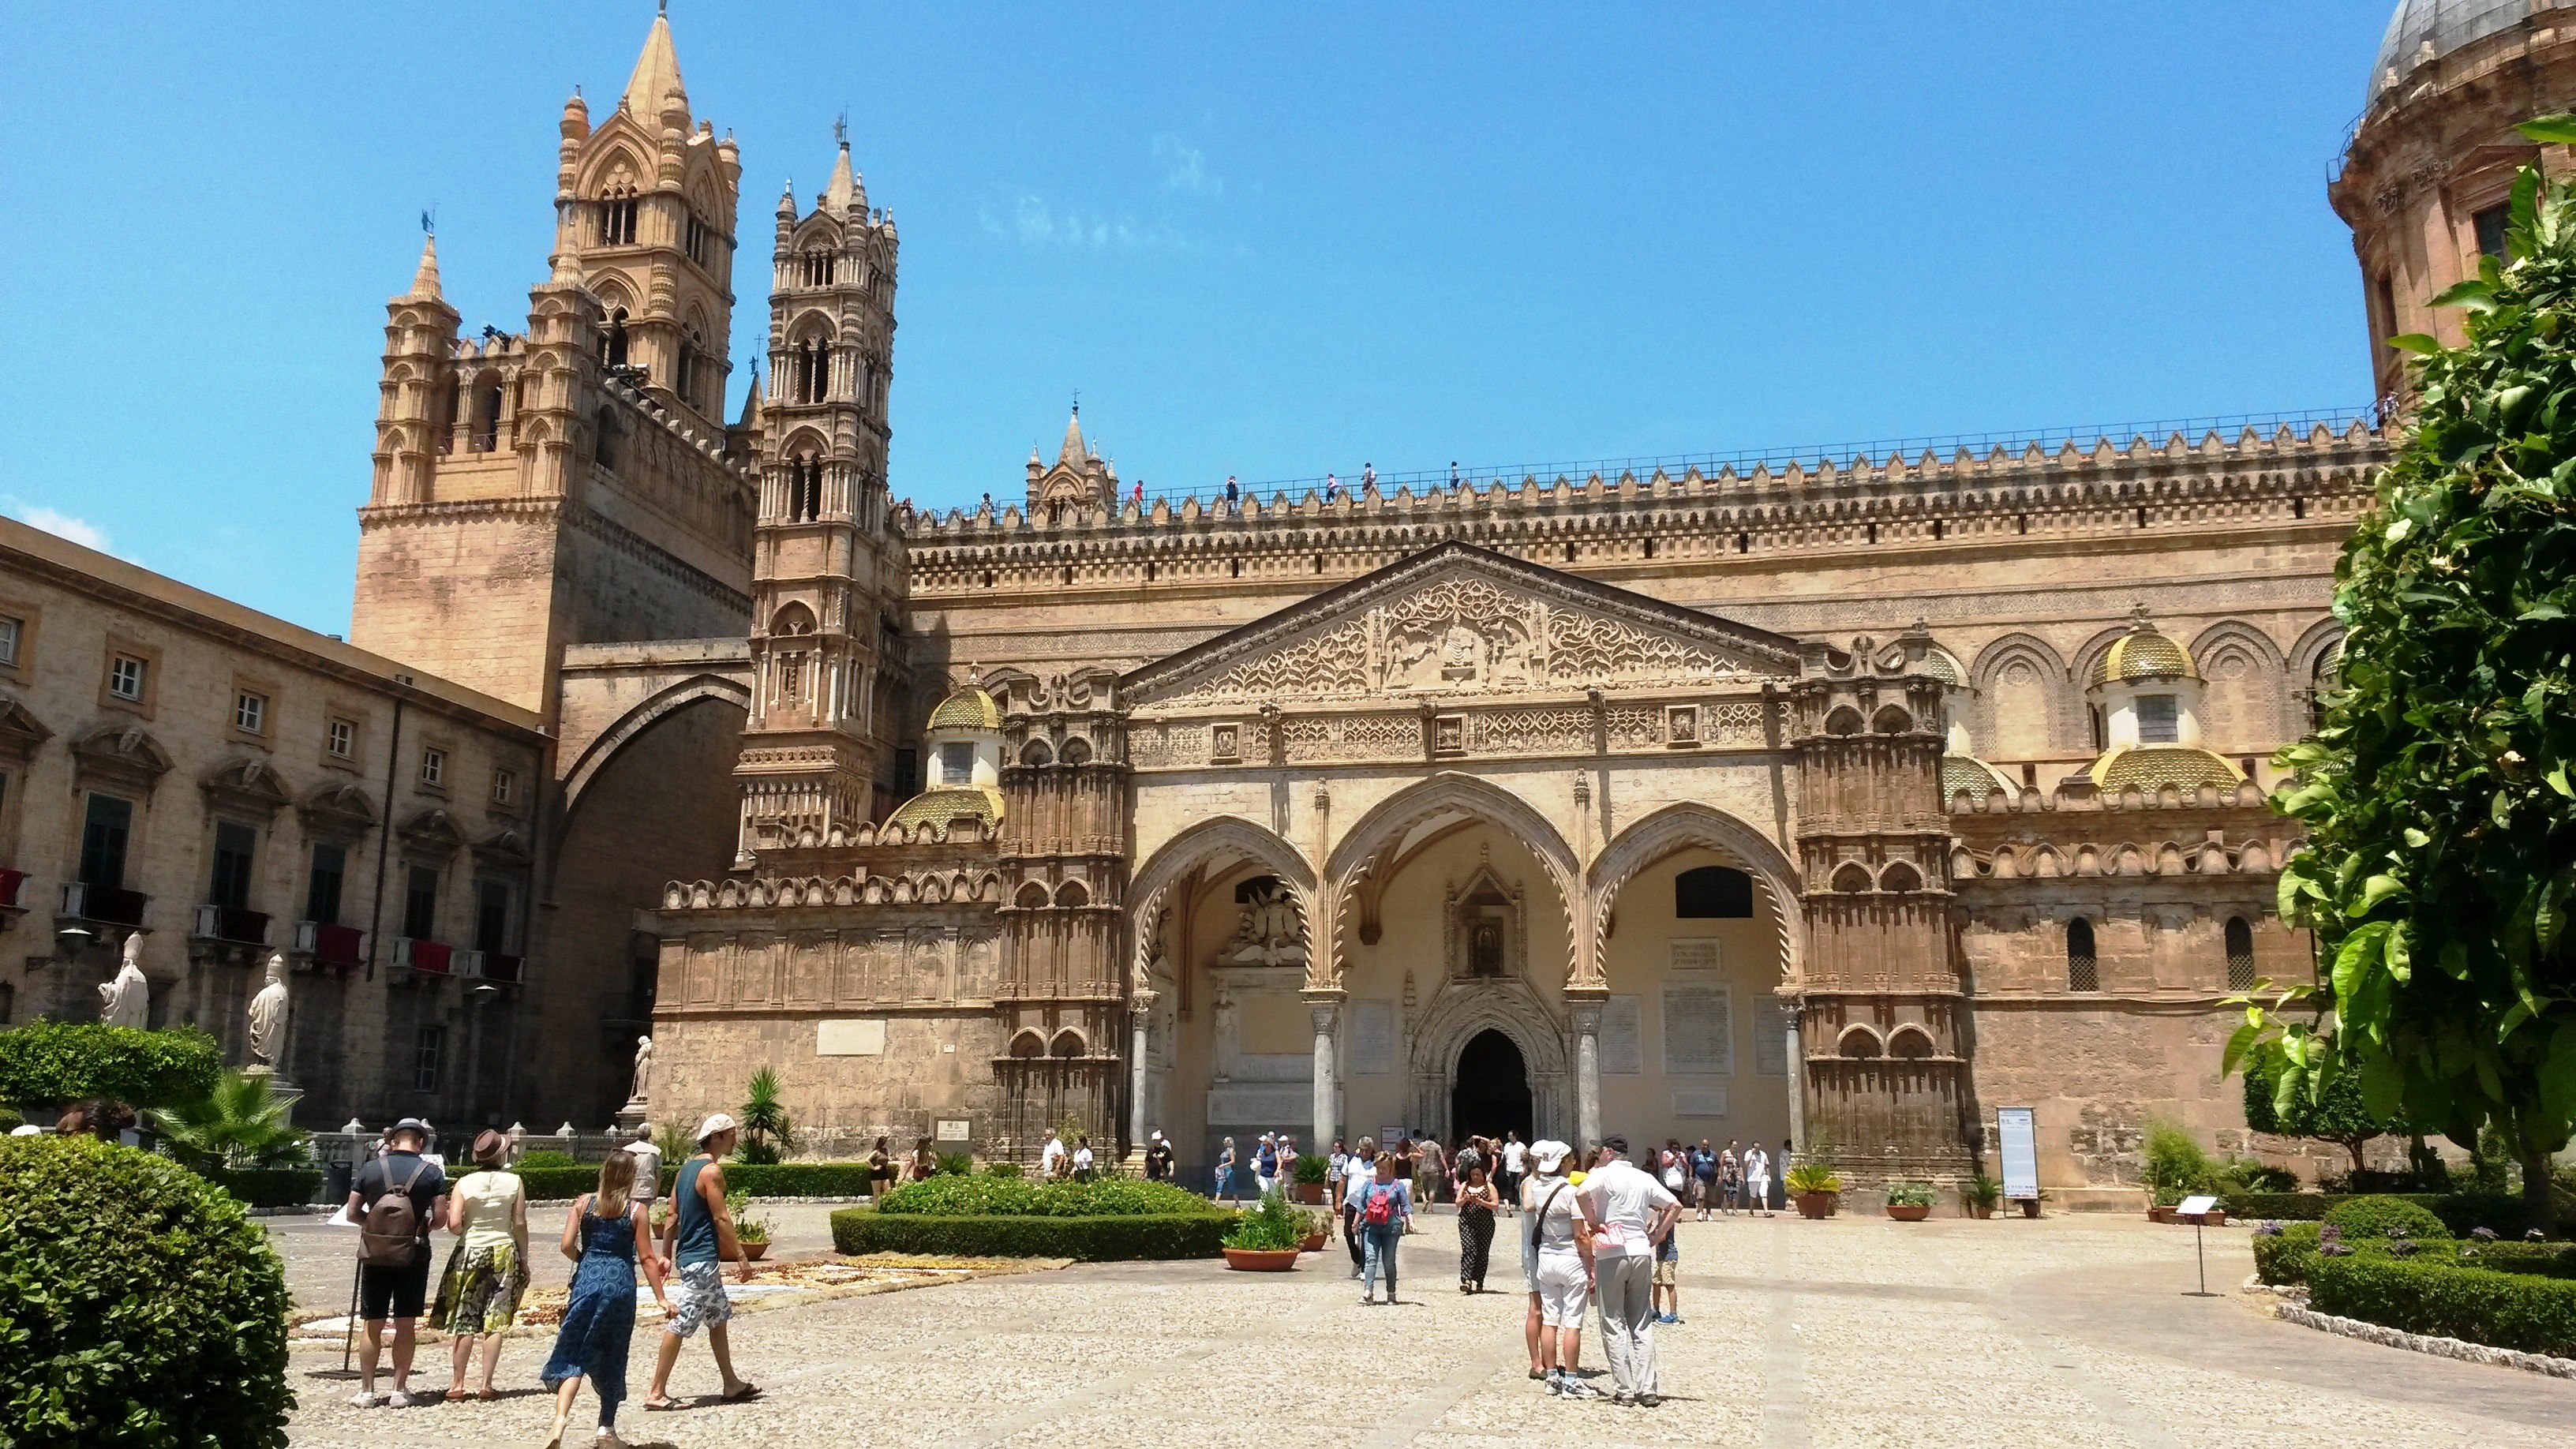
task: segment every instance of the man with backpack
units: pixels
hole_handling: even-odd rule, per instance
[[[350,1402],[360,1407],[410,1407],[408,1380],[414,1356],[416,1321],[424,1311],[431,1263],[429,1232],[445,1218],[446,1179],[440,1164],[422,1155],[432,1138],[428,1123],[405,1117],[390,1130],[386,1152],[358,1169],[344,1215],[359,1224],[359,1313],[365,1329],[361,1389]],[[393,1387],[389,1396],[376,1393],[375,1386],[386,1319],[394,1323],[392,1355]]]

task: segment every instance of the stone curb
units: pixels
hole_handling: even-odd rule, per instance
[[[2476,1363],[2514,1368],[2564,1379],[2576,1379],[2576,1360],[2494,1347],[2442,1336],[2416,1334],[2364,1321],[2320,1313],[2299,1304],[2286,1301],[2276,1306],[2273,1313],[2280,1319],[2338,1335],[2407,1350]]]

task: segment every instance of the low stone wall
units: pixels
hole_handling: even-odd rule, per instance
[[[2284,1301],[2274,1311],[2283,1320],[2343,1336],[2436,1356],[2519,1369],[2565,1379],[2576,1379],[2576,1360],[2489,1346],[2441,1336],[2416,1334],[2359,1320],[2321,1313],[2297,1302]]]

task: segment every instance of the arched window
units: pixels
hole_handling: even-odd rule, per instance
[[[818,459],[809,453],[791,459],[789,466],[789,514],[792,521],[812,521],[820,517],[822,491],[822,468]]]
[[[2078,992],[2095,992],[2100,989],[2095,934],[2090,922],[2084,918],[2078,917],[2069,921],[2066,928],[2066,946],[2068,990]]]
[[[802,284],[811,287],[828,286],[833,283],[835,271],[835,257],[827,251],[811,251],[802,256]]]
[[[791,358],[791,397],[798,403],[820,403],[828,398],[831,370],[830,343],[824,338],[812,338],[801,344]]]
[[[1867,867],[1857,862],[1848,862],[1836,870],[1831,879],[1832,889],[1838,893],[1855,894],[1869,892],[1872,888],[1872,879]]]
[[[597,466],[606,469],[613,469],[615,457],[616,423],[612,412],[604,406],[596,416],[594,444],[594,461]]]
[[[485,452],[492,451],[497,447],[498,424],[502,408],[502,387],[497,374],[487,373],[477,379],[473,396],[469,450]]]
[[[1704,866],[1680,872],[1675,878],[1675,916],[1681,919],[1744,919],[1753,916],[1752,879],[1746,872],[1722,866]]]
[[[1911,715],[1902,707],[1891,704],[1881,708],[1874,717],[1872,724],[1874,732],[1882,734],[1900,734],[1912,729],[1913,723]]]
[[[1838,1054],[1845,1059],[1869,1060],[1879,1058],[1883,1052],[1881,1041],[1867,1026],[1856,1024],[1847,1028],[1838,1040]]]
[[[607,187],[601,202],[601,240],[603,245],[634,245],[637,236],[638,202],[631,181],[621,177]]]
[[[1896,893],[1910,893],[1922,890],[1923,882],[1920,872],[1910,863],[1900,861],[1889,864],[1882,873],[1880,884],[1883,890]]]
[[[2228,988],[2234,992],[2251,989],[2257,979],[2252,933],[2249,923],[2242,917],[2230,917],[2225,926],[2225,945]]]
[[[1857,710],[1845,705],[1831,712],[1823,724],[1828,735],[1843,736],[1853,735],[1860,732],[1862,720]]]
[[[606,365],[612,368],[625,367],[628,361],[627,312],[622,307],[612,312],[604,341],[603,356]]]
[[[1055,1038],[1052,1045],[1052,1055],[1058,1058],[1074,1058],[1083,1055],[1084,1043],[1079,1034],[1069,1028],[1060,1032]]]

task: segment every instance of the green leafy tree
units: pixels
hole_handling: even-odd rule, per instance
[[[2307,826],[2308,847],[2284,866],[2281,912],[2311,926],[2330,966],[2327,980],[2255,1000],[2227,1053],[2230,1070],[2250,1051],[2306,1079],[2311,1098],[2328,1100],[2336,1072],[2357,1069],[2367,1107],[2471,1143],[2491,1123],[2524,1167],[2525,1197],[2537,1224],[2554,1222],[2546,1165],[2576,1126],[2576,976],[2567,921],[2576,898],[2576,502],[2576,193],[2525,171],[2511,193],[2507,262],[2483,258],[2479,274],[2434,300],[2467,310],[2467,344],[2455,350],[2413,333],[2389,341],[2417,355],[2415,433],[2378,481],[2375,505],[2348,540],[2338,566],[2334,612],[2348,630],[2339,679],[2317,734],[2278,756],[2297,776],[2274,803]],[[2576,143],[2576,115],[2524,125],[2533,140]]]
[[[780,1082],[773,1068],[764,1066],[750,1079],[746,1089],[746,1099],[737,1117],[741,1135],[735,1156],[738,1161],[748,1164],[775,1164],[794,1151],[794,1131],[791,1119],[784,1106]]]
[[[303,1162],[307,1158],[305,1133],[290,1124],[288,1104],[276,1100],[266,1079],[227,1070],[204,1100],[178,1108],[155,1111],[152,1119],[177,1156],[197,1167],[234,1169],[267,1167]]]
[[[2360,1073],[2338,1072],[2325,1086],[2321,1096],[2312,1094],[2310,1078],[2302,1073],[2284,1073],[2281,1062],[2260,1059],[2246,1063],[2244,1104],[2248,1124],[2254,1131],[2315,1139],[2340,1145],[2349,1153],[2353,1172],[2366,1171],[2365,1145],[2380,1136],[2405,1133],[2409,1130],[2401,1114],[2382,1115],[2371,1112],[2362,1092]],[[2285,1074],[2288,1090],[2282,1091]]]

